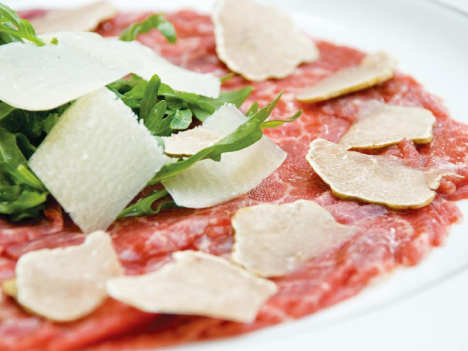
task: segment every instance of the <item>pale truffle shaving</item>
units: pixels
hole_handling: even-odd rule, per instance
[[[220,80],[212,75],[193,72],[172,64],[147,47],[138,42],[125,42],[114,39],[105,39],[95,33],[86,33],[61,32],[42,37],[46,40],[57,37],[58,45],[39,46],[15,42],[0,46],[0,100],[18,108],[33,111],[49,110],[87,94],[123,77],[130,73],[134,73],[148,80],[155,74],[159,75],[162,81],[178,91],[190,92],[211,97],[218,97],[220,90]]]
[[[165,153],[170,156],[191,156],[204,149],[213,145],[222,138],[218,134],[200,126],[192,129],[174,134],[169,137],[163,137],[165,145]]]
[[[165,157],[157,142],[144,125],[140,124],[132,110],[116,97],[114,93],[104,87],[79,99],[65,111],[57,123],[29,160],[30,167],[83,232],[88,233],[98,230],[105,230],[125,207],[144,187],[165,162]]]
[[[257,186],[283,163],[287,155],[283,150],[267,137],[263,136],[261,140],[242,150],[223,154],[219,163],[209,159],[200,161],[181,173],[167,179],[162,182],[164,186],[173,198],[177,205],[192,208],[201,208],[213,206],[223,203],[246,193]],[[233,104],[228,104],[219,109],[212,115],[206,119],[202,126],[206,129],[223,137],[235,131],[239,126],[248,120]]]
[[[261,81],[270,78],[283,78],[292,74],[297,66],[304,62],[311,62],[317,60],[319,56],[319,52],[313,41],[296,28],[291,18],[282,11],[271,6],[259,4],[251,0],[219,0],[216,4],[212,14],[212,18],[215,28],[216,49],[219,57],[232,71],[236,72],[253,81]]]
[[[311,143],[309,152],[306,158],[316,173],[330,186],[333,193],[340,198],[360,200],[366,202],[384,205],[395,209],[418,208],[428,205],[434,198],[436,194],[432,189],[438,188],[441,175],[426,177],[430,173],[404,166],[401,162],[381,156],[373,156],[347,150],[343,146],[321,139],[316,139]]]
[[[300,268],[307,260],[317,257],[335,248],[339,247],[349,239],[355,232],[355,228],[338,223],[328,211],[312,201],[300,200],[293,203],[279,205],[275,204],[263,204],[238,210],[232,219],[232,224],[235,231],[235,242],[231,260],[264,277],[276,277],[285,275]]]
[[[375,101],[370,101],[362,105],[357,121],[340,140],[340,144],[349,149],[366,148],[377,148],[396,144],[405,139],[411,140],[416,143],[427,143],[431,142],[433,137],[432,130],[436,120],[432,112],[424,108],[389,105]]]
[[[131,276],[116,278],[108,281],[107,288],[109,295],[115,299],[147,312],[205,316],[247,323],[255,320],[257,313],[267,300],[276,293],[277,287],[273,282],[257,277],[224,259],[204,253],[192,251],[180,251],[173,254],[175,261],[167,264],[157,271],[139,276]]]
[[[388,53],[382,52],[368,55],[364,58],[359,65],[342,69],[320,81],[312,86],[299,91],[296,95],[296,99],[303,102],[316,102],[330,99],[368,88],[393,78],[396,62]]]
[[[34,312],[49,319],[62,322],[76,320],[90,313],[107,298],[106,283],[108,279],[117,277],[123,274],[123,270],[112,245],[111,237],[104,232],[99,231],[89,235],[82,245],[53,249],[46,249],[25,253],[19,260],[16,267],[17,300],[21,305]]]
[[[63,10],[49,11],[44,16],[31,19],[30,21],[38,34],[51,33],[61,31],[91,31],[97,28],[102,21],[110,19],[116,15],[117,11],[116,7],[107,1],[98,1],[81,7]]]

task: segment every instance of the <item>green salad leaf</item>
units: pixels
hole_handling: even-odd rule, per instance
[[[184,171],[192,166],[197,162],[206,159],[210,159],[216,161],[220,161],[222,154],[242,150],[252,145],[258,141],[263,137],[262,125],[269,116],[281,97],[281,92],[273,101],[246,119],[246,122],[239,126],[236,130],[219,141],[215,144],[200,151],[196,154],[184,159],[181,159],[177,162],[165,164],[161,169],[148,184],[156,184],[166,179],[176,175]],[[295,117],[298,113],[300,117],[301,112],[298,112]]]
[[[161,82],[159,77],[155,75],[148,81],[145,80],[135,75],[132,75],[128,78],[122,79],[108,85],[111,90],[144,121],[145,124],[154,136],[170,136],[174,131],[178,131],[186,129],[191,125],[194,117],[202,122],[209,116],[226,103],[231,103],[238,107],[246,100],[253,90],[251,87],[245,87],[238,90],[224,92],[217,98],[211,98],[192,93],[174,91],[171,87]],[[163,100],[165,104],[160,104]]]
[[[140,200],[124,209],[119,215],[117,219],[134,216],[144,216],[153,215],[159,213],[161,210],[171,208],[179,208],[172,200],[165,200],[160,202],[154,207],[155,202],[169,195],[168,191],[164,189],[157,191],[152,191],[147,197],[140,199]]]
[[[0,45],[9,43],[14,42],[24,42],[25,39],[39,46],[43,46],[47,44],[35,34],[36,33],[33,27],[29,21],[20,18],[15,11],[14,11],[9,7],[1,3],[0,4]]]
[[[36,217],[43,209],[48,193],[40,181],[28,168],[25,153],[30,155],[35,149],[24,135],[20,133],[14,134],[4,129],[0,128],[0,214],[7,215],[13,220],[19,220],[25,218]]]
[[[38,146],[56,123],[60,115],[69,107],[70,103],[53,110],[32,112],[13,108],[2,102],[0,106],[0,208],[0,214],[7,216],[14,221],[38,216],[45,207],[48,192],[39,180],[28,167],[27,161],[35,151]]]
[[[0,121],[4,118],[8,116],[9,114],[15,110],[17,109],[3,102],[0,102]]]
[[[221,83],[225,83],[226,82],[235,76],[235,73],[233,72],[231,72],[225,75],[220,78]]]
[[[153,29],[159,30],[164,36],[168,42],[172,43],[176,43],[177,37],[175,29],[172,23],[166,20],[164,16],[159,14],[155,14],[150,16],[142,21],[135,23],[131,25],[121,33],[119,39],[123,41],[131,41],[135,40],[138,35],[141,34],[147,33]]]
[[[293,116],[288,119],[282,120],[270,120],[262,123],[262,128],[274,128],[283,125],[283,124],[292,122],[296,120],[301,116],[303,111],[301,110],[300,110],[293,115]]]

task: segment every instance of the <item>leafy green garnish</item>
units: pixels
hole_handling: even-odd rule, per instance
[[[158,95],[159,89],[161,82],[160,78],[156,75],[153,75],[146,85],[143,94],[140,105],[140,117],[144,120],[149,116],[153,108],[156,104],[158,99]],[[139,92],[144,85],[140,84],[136,87],[140,87]],[[137,95],[138,98],[141,95]]]
[[[231,72],[225,75],[220,78],[221,83],[225,83],[226,82],[235,76],[235,73],[233,72]]]
[[[140,22],[131,25],[121,33],[119,39],[123,41],[131,41],[135,40],[138,35],[146,33],[154,29],[159,30],[164,36],[168,42],[172,43],[176,43],[177,37],[175,29],[173,25],[170,21],[167,21],[163,15],[157,14],[159,15],[152,15]]]
[[[4,103],[0,103],[0,214],[7,215],[13,220],[37,217],[45,207],[48,192],[37,177],[28,168],[27,161],[55,124],[60,116],[70,104],[65,105],[50,111],[39,111],[35,112],[16,109]]]
[[[199,121],[203,121],[209,116],[226,103],[231,103],[239,107],[252,92],[253,88],[247,87],[238,90],[225,92],[221,93],[218,98],[211,98],[202,96],[194,93],[178,92],[160,81],[159,77],[155,75],[148,81],[145,80],[133,74],[130,78],[117,81],[108,85],[108,88],[115,92],[120,99],[128,106],[131,107],[151,132],[154,136],[170,136],[172,132],[186,129],[191,125],[193,117],[197,118]],[[160,104],[163,100],[165,104]]]
[[[20,133],[15,134],[0,128],[0,214],[9,215],[12,220],[19,220],[25,218],[36,217],[43,209],[48,193],[40,181],[28,168],[26,159],[23,153],[31,154],[35,149],[24,135]]]
[[[292,122],[296,120],[301,116],[303,111],[301,110],[300,110],[293,115],[293,116],[288,119],[282,120],[270,120],[262,123],[262,128],[274,128],[283,125],[283,124]]]
[[[0,102],[0,121],[4,118],[8,116],[9,114],[15,110],[17,109],[3,102]]]
[[[36,33],[33,27],[29,21],[20,18],[15,11],[14,11],[9,7],[1,3],[0,4],[0,45],[5,44],[12,42],[24,42],[25,39],[39,46],[43,46],[47,44],[35,34]]]
[[[178,174],[189,168],[199,161],[206,159],[210,159],[216,161],[220,161],[222,154],[237,151],[244,149],[260,140],[263,135],[262,124],[269,116],[279,100],[282,94],[281,92],[273,101],[258,111],[249,118],[233,132],[222,139],[212,146],[208,147],[185,159],[181,159],[177,162],[165,164],[161,169],[148,184],[156,184],[162,181]]]
[[[119,215],[117,219],[133,216],[144,216],[153,215],[159,213],[161,210],[171,208],[179,208],[172,200],[168,200],[162,201],[154,208],[153,204],[157,201],[165,197],[170,194],[164,188],[163,190],[155,191],[151,192],[148,196],[140,200],[124,209]]]
[[[70,102],[64,105],[49,111],[29,111],[18,109],[12,109],[10,113],[2,118],[0,118],[0,127],[13,133],[22,133],[30,140],[33,145],[38,146],[43,139],[50,131],[57,121],[59,117],[70,105]]]
[[[263,122],[261,126],[265,129],[266,128],[274,128],[283,125],[283,124],[292,122],[296,120],[301,116],[303,111],[301,110],[300,110],[294,114],[291,118],[284,120],[272,120]],[[250,117],[256,114],[259,108],[258,102],[254,102],[249,109],[246,114],[247,117]]]

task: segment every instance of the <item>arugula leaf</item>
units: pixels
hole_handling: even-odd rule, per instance
[[[111,83],[107,86],[110,89],[115,92],[116,91],[120,94],[122,95],[128,92],[134,88],[139,84],[144,81],[144,79],[135,74],[131,73],[129,77],[123,78]]]
[[[253,91],[253,87],[245,87],[238,90],[222,92],[218,98],[210,98],[192,93],[163,91],[159,93],[168,98],[176,99],[187,103],[189,107],[192,111],[196,118],[202,122],[209,116],[226,103],[231,103],[238,107],[240,107],[243,103]]]
[[[303,111],[301,110],[300,110],[294,114],[291,118],[284,120],[273,120],[267,121],[262,123],[262,128],[274,128],[282,125],[286,123],[292,122],[296,120],[301,116]]]
[[[259,106],[258,102],[254,102],[246,113],[246,116],[249,117],[253,116],[254,114],[258,112]]]
[[[241,150],[259,141],[263,136],[262,124],[269,116],[281,97],[281,92],[273,101],[255,113],[254,115],[247,119],[245,123],[241,125],[233,132],[222,139],[212,146],[204,149],[193,155],[185,159],[181,159],[177,162],[165,164],[157,174],[149,182],[150,185],[159,183],[164,180],[178,174],[194,165],[197,162],[206,159],[211,159],[219,162],[223,153],[233,152]]]
[[[198,95],[194,93],[190,93],[174,91],[171,87],[161,82],[158,76],[154,75],[149,82],[135,75],[133,75],[129,78],[119,80],[106,86],[112,91],[143,120],[148,129],[156,136],[169,136],[175,131],[187,129],[192,123],[193,116],[199,120],[203,121],[226,103],[232,103],[239,107],[251,93],[253,88],[249,87],[245,87],[238,90],[230,91],[221,93],[218,98],[211,98]],[[163,105],[158,105],[161,101],[165,101],[164,112],[162,109]],[[152,111],[157,104],[158,106],[157,111]],[[152,113],[155,114],[150,118]]]
[[[140,106],[140,117],[144,120],[149,116],[153,108],[156,104],[158,99],[158,95],[159,87],[161,83],[159,76],[153,75],[146,85],[144,90],[143,95]],[[141,83],[135,87],[132,91],[141,86]],[[134,99],[138,97],[133,96]]]
[[[0,128],[3,128],[13,133],[22,133],[37,147],[42,141],[46,134],[48,134],[57,121],[59,117],[71,104],[70,102],[55,109],[48,111],[29,111],[18,109],[14,109],[6,116],[0,119]]]
[[[34,148],[23,134],[14,134],[4,129],[0,129],[0,214],[9,215],[12,220],[17,220],[35,217],[45,208],[45,203],[48,193],[38,178],[31,172],[27,166],[27,160],[23,153],[22,149],[29,148],[29,155]]]
[[[175,208],[179,208],[174,202],[170,200],[162,201],[153,210],[153,205],[156,201],[161,199],[169,195],[166,189],[162,189],[164,190],[150,192],[150,195],[138,201],[134,204],[129,206],[122,211],[117,218],[118,219],[125,218],[123,217],[138,216],[153,215],[159,213],[162,209]]]
[[[12,42],[24,42],[25,39],[39,46],[43,46],[47,44],[35,34],[36,33],[31,23],[26,20],[19,17],[16,12],[9,7],[1,3],[0,4],[0,45],[5,44]]]
[[[172,133],[173,129],[171,128],[171,124],[174,118],[175,114],[174,113],[169,115],[166,118],[162,119],[159,129],[155,130],[152,134],[156,136],[162,137],[165,136],[170,136]]]
[[[17,109],[3,102],[0,102],[0,121],[4,118],[8,116],[9,114],[15,110]]]
[[[183,130],[188,128],[192,122],[192,117],[193,115],[191,110],[189,109],[179,109],[174,113],[174,117],[172,119],[170,123],[170,127],[174,130]]]
[[[119,39],[123,41],[131,41],[135,40],[138,35],[146,33],[154,29],[159,30],[164,36],[168,42],[172,43],[176,43],[177,37],[175,29],[172,23],[166,20],[163,15],[158,14],[156,15],[152,15],[142,21],[135,23],[131,25],[121,33]]]
[[[262,123],[262,128],[274,128],[282,125],[286,123],[292,122],[296,120],[301,116],[303,111],[301,110],[300,110],[294,114],[291,118],[284,120],[273,120],[267,121]],[[254,115],[258,112],[259,106],[258,102],[254,102],[246,113],[246,117],[250,117]]]
[[[4,103],[0,103],[0,111],[4,112],[0,122],[0,214],[7,215],[14,221],[38,216],[45,207],[48,192],[41,182],[28,167],[27,160],[35,152],[36,148],[50,131],[57,121],[59,117],[70,105],[69,103],[50,111],[28,111],[12,108]]]
[[[235,76],[235,73],[233,72],[231,72],[225,75],[220,78],[221,83],[225,83],[226,82]]]
[[[160,135],[161,133],[161,128],[164,116],[166,112],[167,106],[166,102],[163,100],[161,100],[154,106],[149,115],[144,121],[144,123],[148,130],[154,135]]]

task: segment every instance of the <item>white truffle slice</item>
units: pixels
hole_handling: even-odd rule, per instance
[[[283,150],[268,138],[264,136],[260,141],[240,151],[223,154],[219,163],[209,159],[200,161],[191,167],[179,174],[167,179],[162,182],[164,186],[173,198],[177,205],[192,208],[204,208],[223,203],[246,193],[257,186],[283,163],[287,155]],[[228,104],[219,109],[211,116],[206,119],[202,127],[223,137],[236,130],[239,126],[248,120],[233,104]]]
[[[61,31],[91,31],[97,28],[101,22],[114,17],[117,13],[116,7],[108,1],[97,1],[81,7],[63,10],[49,11],[43,17],[34,18],[30,21],[38,34],[51,33]]]
[[[359,65],[342,69],[312,86],[299,91],[296,95],[296,99],[303,102],[316,102],[330,99],[368,88],[393,78],[396,62],[387,52],[380,52],[378,53],[369,55],[364,58]]]
[[[106,88],[102,88],[77,100],[61,117],[58,122],[29,160],[30,167],[83,232],[88,233],[98,230],[105,230],[132,199],[145,187],[147,183],[164,164],[165,157],[156,140],[144,126],[140,124],[131,109]]]
[[[297,66],[304,62],[311,62],[317,60],[319,56],[319,52],[313,41],[296,28],[291,18],[283,12],[271,6],[259,4],[251,0],[218,0],[212,13],[212,18],[215,28],[216,49],[219,57],[231,70],[242,75],[247,79],[254,81],[261,81],[270,78],[283,78],[292,74]]]
[[[0,46],[0,100],[18,108],[34,111],[49,110],[80,97],[104,86],[130,73],[134,73],[146,79],[150,78],[155,74],[160,75],[161,80],[176,90],[195,93],[212,97],[218,97],[220,90],[220,80],[212,75],[193,72],[174,65],[158,55],[149,48],[137,42],[124,42],[113,39],[105,39],[94,33],[81,33],[62,32],[47,36],[48,40],[55,36],[58,40],[58,45],[47,45],[40,47],[31,44],[11,43]]]
[[[224,259],[204,253],[192,251],[180,251],[173,254],[175,261],[167,264],[157,271],[139,276],[129,276],[112,279],[107,282],[107,290],[110,296],[116,299],[146,312],[207,316],[245,323],[252,322],[263,305],[278,289],[273,282],[257,277]]]
[[[213,145],[222,138],[218,134],[200,126],[195,128],[174,134],[169,137],[163,137],[165,144],[165,153],[170,156],[191,156],[204,149]]]
[[[429,176],[427,172],[407,167],[398,161],[380,156],[372,156],[348,150],[343,146],[321,139],[316,139],[311,143],[309,152],[306,156],[307,160],[314,170],[331,189],[334,194],[340,198],[357,200],[384,205],[394,209],[419,208],[428,205],[434,198],[436,194],[432,189],[436,189],[439,185],[440,179],[440,173],[437,177]]]
[[[123,270],[112,245],[111,237],[104,232],[99,231],[89,235],[82,245],[53,249],[46,249],[30,252],[23,255],[19,260],[16,267],[16,277],[17,299],[20,304],[33,312],[52,320],[62,322],[76,320],[88,314],[101,304],[107,296],[106,285],[108,279],[117,277],[123,274]]]
[[[235,231],[235,242],[231,258],[233,262],[237,263],[258,274],[265,277],[276,277],[285,275],[299,268],[308,260],[319,256],[331,250],[340,246],[350,238],[354,232],[354,228],[338,223],[328,211],[312,201],[300,200],[293,203],[279,205],[275,204],[265,204],[239,209],[232,219],[232,225]]]
[[[432,112],[424,108],[389,105],[375,101],[370,101],[362,105],[357,121],[341,139],[339,143],[348,149],[369,148],[377,148],[396,144],[405,139],[411,140],[416,143],[427,143],[431,142],[433,137],[432,130],[436,120]]]

